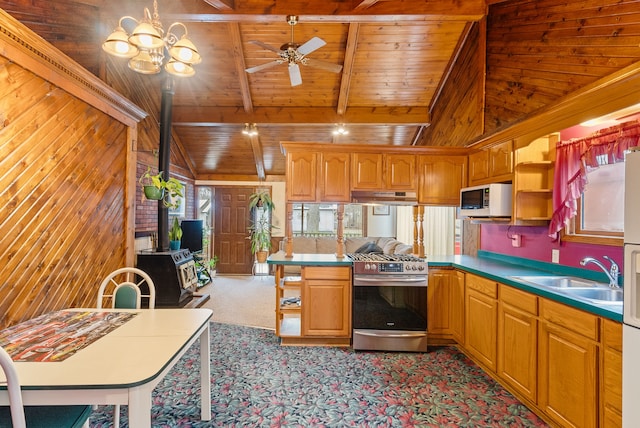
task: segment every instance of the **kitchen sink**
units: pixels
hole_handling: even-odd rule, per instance
[[[607,286],[605,284],[581,278],[569,276],[513,276],[512,278],[519,281],[526,282],[541,286],[555,288],[573,288],[577,287],[582,288]]]
[[[577,277],[567,276],[525,276],[511,276],[512,279],[558,292],[576,299],[595,304],[608,304],[621,305],[623,302],[623,290],[611,288],[607,284]]]

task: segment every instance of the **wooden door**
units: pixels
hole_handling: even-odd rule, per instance
[[[310,202],[316,201],[317,181],[317,154],[310,152],[295,152],[287,154],[287,198],[289,201]]]
[[[248,207],[248,196],[256,190],[250,187],[215,187],[214,222],[215,226],[214,233],[214,253],[220,258],[216,267],[218,274],[251,274],[253,265],[253,257],[250,250],[250,242],[247,238],[250,221],[250,215]]]
[[[450,299],[451,275],[456,273],[450,269],[430,269],[428,276],[429,282],[427,292],[427,297],[428,307],[427,318],[428,334],[450,334]]]
[[[408,191],[414,191],[417,189],[416,176],[416,159],[415,155],[405,155],[389,154],[384,156],[385,162],[385,166],[384,171],[386,184],[385,188],[389,190]]]
[[[466,156],[437,156],[421,155],[419,158],[419,179],[418,200],[420,204],[436,205],[440,206],[444,205],[457,206],[460,204],[460,189],[466,186],[467,170],[467,161]]]
[[[383,167],[382,154],[378,153],[353,153],[351,162],[352,178],[351,184],[353,189],[362,190],[380,190],[383,188],[382,173]]]
[[[321,153],[321,164],[320,201],[333,202],[349,202],[350,198],[350,155],[347,153]]]

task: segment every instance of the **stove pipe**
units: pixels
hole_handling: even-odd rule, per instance
[[[172,116],[172,100],[174,93],[174,79],[168,75],[163,83],[160,116],[159,164],[158,170],[162,172],[164,180],[168,180],[170,176],[170,156],[171,138]],[[158,200],[157,218],[158,228],[158,241],[157,252],[164,252],[169,250],[169,239],[168,235],[169,223],[168,209],[164,204],[163,200]]]

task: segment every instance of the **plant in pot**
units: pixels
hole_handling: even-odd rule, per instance
[[[249,238],[251,242],[251,252],[255,255],[258,262],[263,263],[265,262],[271,248],[271,230],[272,226],[270,225],[268,217],[263,215],[258,217],[251,225],[249,228]]]
[[[266,189],[258,189],[256,192],[249,195],[249,210],[253,210],[255,208],[261,208],[271,210],[275,210],[275,205],[268,190]]]
[[[178,219],[178,217],[174,217],[174,220],[171,228],[169,231],[169,238],[170,250],[174,251],[180,249],[180,245],[183,234],[182,228],[180,226]]]
[[[139,182],[142,187],[144,198],[152,200],[163,200],[164,205],[169,208],[177,209],[179,206],[183,197],[183,192],[184,186],[176,179],[172,177],[165,181],[161,172],[154,175],[152,172],[151,167],[148,167],[145,173],[139,178]]]

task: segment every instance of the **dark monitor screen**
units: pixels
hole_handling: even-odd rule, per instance
[[[183,236],[181,242],[181,249],[189,249],[193,253],[203,251],[203,220],[183,220],[181,223],[181,227],[183,231]]]

